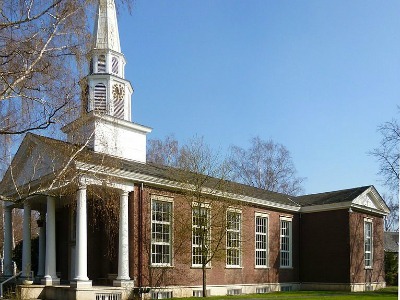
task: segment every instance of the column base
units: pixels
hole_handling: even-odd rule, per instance
[[[51,286],[55,285],[59,285],[60,283],[60,279],[56,277],[55,278],[49,277],[43,277],[40,282],[41,282],[42,285]]]
[[[70,287],[73,288],[91,288],[92,286],[92,281],[90,280],[78,280],[76,281],[71,281],[70,283]]]
[[[133,288],[134,286],[134,281],[132,280],[126,280],[117,279],[113,280],[113,286],[116,287],[129,287]]]

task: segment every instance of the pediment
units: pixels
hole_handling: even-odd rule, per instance
[[[42,178],[50,176],[60,169],[63,163],[63,155],[58,151],[34,136],[36,135],[29,134],[26,135],[12,161],[0,184],[0,189],[7,195],[18,193],[19,194],[22,187],[29,189],[29,185],[38,182]]]
[[[379,211],[385,213],[389,213],[389,210],[387,206],[384,201],[376,190],[373,186],[372,186],[367,189],[367,190],[357,197],[352,201],[353,205],[354,205],[360,208],[364,208],[368,210]]]

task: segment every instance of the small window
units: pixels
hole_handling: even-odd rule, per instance
[[[99,55],[98,59],[97,68],[97,72],[100,73],[105,73],[106,71],[106,60],[105,55]]]
[[[119,62],[117,57],[113,56],[112,59],[112,73],[118,75],[119,73]]]
[[[107,92],[106,87],[103,83],[100,83],[96,85],[94,91],[94,106],[95,110],[100,111],[106,111],[106,96]]]
[[[373,225],[372,220],[368,219],[364,219],[364,247],[365,267],[368,268],[372,268],[373,264]]]
[[[156,292],[152,292],[151,295],[151,299],[166,299],[173,298],[173,292],[171,291],[160,291]]]
[[[201,290],[193,290],[192,292],[192,296],[195,297],[203,297],[203,291]],[[206,296],[210,296],[210,291],[208,288],[206,291]]]
[[[281,286],[281,291],[283,292],[287,292],[292,291],[292,286],[290,285],[283,285],[285,286]]]
[[[267,293],[271,292],[270,288],[267,286],[263,286],[265,287],[257,287],[256,289],[256,293],[259,294]]]
[[[228,289],[227,291],[227,295],[241,295],[242,293],[242,289]]]
[[[280,266],[283,267],[292,267],[292,222],[291,218],[281,218],[280,223]]]

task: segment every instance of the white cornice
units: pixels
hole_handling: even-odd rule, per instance
[[[90,164],[82,162],[76,162],[77,169],[91,173],[100,174],[104,176],[109,176],[137,182],[144,183],[151,185],[173,189],[190,189],[190,187],[175,181],[159,178],[155,176],[147,175],[139,173],[107,167]],[[275,202],[257,198],[238,194],[236,193],[217,192],[214,190],[206,188],[202,191],[206,194],[214,195],[231,199],[259,205],[265,207],[295,212],[299,211],[301,207],[287,205]]]
[[[99,121],[111,124],[130,129],[131,130],[146,134],[151,132],[152,128],[142,125],[121,119],[117,118],[104,114],[100,114],[94,111],[90,111],[82,116],[61,128],[61,129],[65,134],[76,128],[93,120],[99,120]]]

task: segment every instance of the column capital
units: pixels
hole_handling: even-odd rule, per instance
[[[86,190],[87,186],[88,185],[84,182],[79,181],[78,184],[78,190]]]
[[[132,192],[129,190],[122,189],[121,191],[120,189],[120,195],[123,196],[128,196],[129,192]]]

